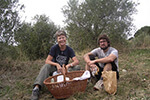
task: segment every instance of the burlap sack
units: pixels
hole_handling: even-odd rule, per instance
[[[103,71],[102,74],[104,87],[105,91],[109,93],[109,94],[113,94],[114,95],[117,91],[117,83],[116,72],[114,71]]]

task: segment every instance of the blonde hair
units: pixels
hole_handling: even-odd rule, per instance
[[[58,30],[54,35],[55,39],[56,38],[61,35],[65,35],[63,36],[67,37],[66,32],[62,30]]]

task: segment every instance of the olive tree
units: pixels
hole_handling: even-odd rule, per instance
[[[133,24],[132,23],[133,18],[130,16],[136,12],[135,6],[136,7],[137,4],[131,0],[84,0],[83,2],[79,2],[79,0],[69,0],[68,4],[62,8],[63,13],[65,17],[66,28],[69,34],[69,42],[74,49],[78,50],[82,50],[88,47],[91,47],[97,43],[97,37],[101,34],[106,33],[104,34],[111,35],[117,42],[118,37],[116,39],[115,36],[117,36],[121,36],[119,37],[125,38],[130,31]]]

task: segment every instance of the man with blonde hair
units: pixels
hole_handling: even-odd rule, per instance
[[[34,86],[33,90],[32,91],[31,100],[38,100],[39,96],[39,91],[43,86],[44,85],[43,82],[45,79],[49,77],[49,75],[52,76],[53,72],[57,71],[58,73],[62,73],[63,71],[62,65],[65,64],[65,65],[67,69],[75,66],[79,64],[79,62],[75,55],[75,53],[72,48],[67,45],[66,44],[67,36],[65,31],[59,30],[55,33],[54,37],[55,36],[57,40],[57,42],[58,44],[53,45],[50,50],[50,51],[46,59],[45,64],[41,69],[35,81],[33,86]],[[69,61],[70,57],[72,60],[72,61],[70,64]]]

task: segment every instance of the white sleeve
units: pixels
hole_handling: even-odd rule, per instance
[[[117,58],[118,56],[118,52],[115,48],[111,53],[115,55]]]
[[[101,53],[101,49],[99,48],[97,48],[91,51],[91,53],[95,56],[99,56]]]

